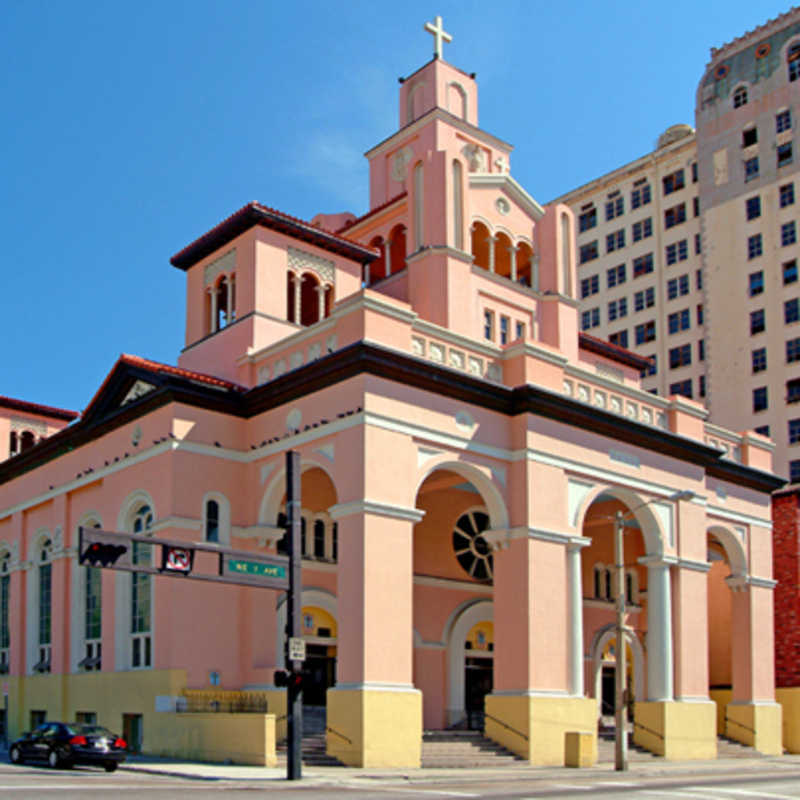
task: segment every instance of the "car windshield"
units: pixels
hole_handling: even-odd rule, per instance
[[[68,726],[71,734],[98,737],[115,738],[115,735],[107,729],[101,726],[85,724],[72,724]]]

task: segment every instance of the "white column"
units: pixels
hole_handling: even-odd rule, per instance
[[[516,259],[517,253],[517,247],[511,245],[508,250],[510,257],[510,276],[512,281],[517,282],[517,263]]]
[[[232,273],[229,277],[228,284],[228,296],[227,300],[228,304],[228,323],[235,321],[236,317],[235,295],[236,285],[235,274]]]
[[[301,324],[301,286],[302,282],[300,276],[293,274],[293,279],[295,288],[294,303],[294,318],[296,324]]]
[[[324,319],[325,313],[325,285],[318,285],[316,289],[318,296],[318,320]]]
[[[493,273],[495,272],[495,237],[490,235],[487,239],[488,247],[488,253],[489,271]]]
[[[567,546],[567,571],[569,602],[569,630],[568,634],[569,650],[569,689],[571,696],[584,697],[584,655],[583,632],[583,607],[581,565],[581,550],[585,542],[570,542]]]
[[[391,241],[385,241],[383,246],[384,250],[385,272],[385,277],[389,277],[391,273]]]
[[[217,328],[217,291],[215,285],[210,288],[211,294],[211,311],[210,328],[209,326],[210,333],[216,332]]]
[[[670,565],[662,561],[651,561],[646,557],[642,561],[648,566],[648,587],[647,591],[648,609],[647,654],[648,700],[653,701],[673,700],[673,659],[672,634]]]

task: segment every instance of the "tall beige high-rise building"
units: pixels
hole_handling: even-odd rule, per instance
[[[738,430],[753,429],[775,440],[775,471],[800,483],[800,282],[798,278],[798,168],[793,139],[800,111],[800,8],[796,8],[715,50],[696,91],[696,131],[687,125],[674,125],[659,138],[656,150],[559,198],[572,207],[577,217],[582,329],[655,359],[644,387],[666,394],[682,394],[705,402],[712,422]]]

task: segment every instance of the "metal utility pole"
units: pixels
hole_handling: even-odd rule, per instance
[[[615,679],[615,770],[625,772],[628,768],[628,749],[626,725],[626,677],[627,667],[625,629],[625,580],[623,534],[624,530],[624,514],[618,510],[614,519],[615,538],[616,594],[616,637],[615,660],[616,664]]]
[[[287,768],[287,780],[297,780],[301,779],[302,739],[302,660],[290,659],[289,638],[297,640],[302,637],[301,620],[301,592],[302,588],[301,569],[302,550],[301,535],[301,487],[300,454],[289,450],[286,454],[286,490],[287,532],[289,559],[289,586],[287,604],[287,642],[286,661],[289,678],[287,690],[288,753]]]

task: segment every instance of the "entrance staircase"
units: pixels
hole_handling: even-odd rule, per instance
[[[304,706],[303,711],[302,762],[303,766],[344,766],[339,760],[326,754],[326,709],[322,706]],[[288,757],[286,740],[277,744],[276,751],[278,766],[285,767]]]
[[[500,767],[523,764],[524,760],[487,738],[480,731],[458,730],[447,731],[427,731],[423,733],[422,752],[422,768],[453,768]]]

